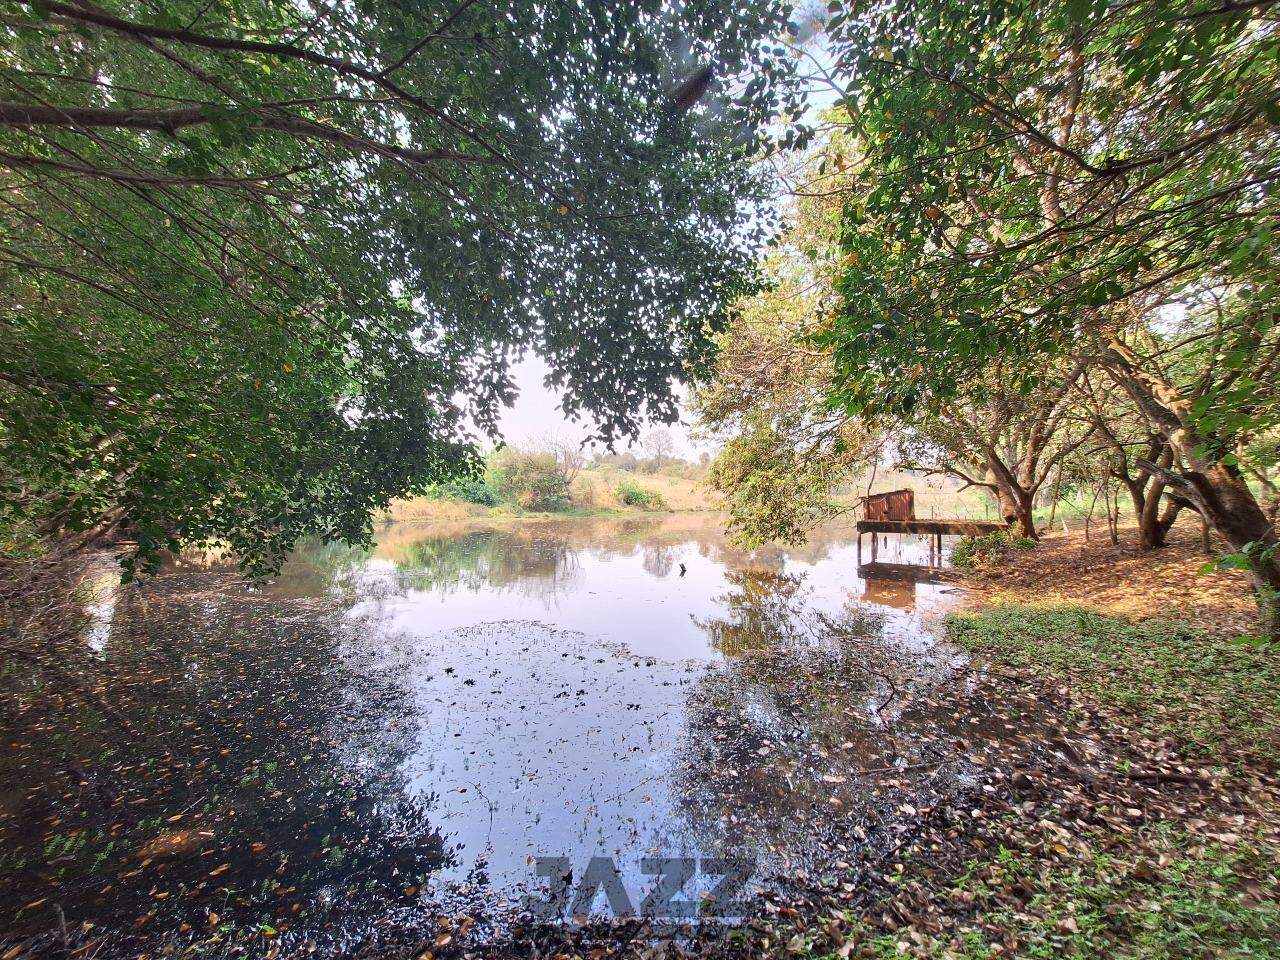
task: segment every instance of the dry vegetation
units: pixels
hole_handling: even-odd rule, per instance
[[[1152,552],[1139,549],[1136,527],[1130,522],[1119,529],[1119,544],[1113,544],[1104,530],[1095,529],[1088,540],[1080,527],[1067,535],[1048,535],[1035,550],[1010,552],[1002,563],[974,571],[965,580],[973,602],[978,605],[1009,604],[1044,607],[1072,605],[1102,614],[1138,621],[1154,618],[1186,622],[1217,635],[1249,634],[1258,630],[1258,616],[1247,573],[1240,570],[1203,571],[1209,558],[1204,552],[1200,525],[1194,517],[1186,517],[1171,530],[1167,547]]]
[[[626,505],[618,490],[622,484],[629,484],[661,499],[661,512],[701,512],[718,510],[718,502],[702,481],[697,468],[690,464],[678,463],[653,473],[636,473],[606,465],[583,468],[569,483],[570,505],[563,513],[576,514],[606,512],[641,512],[646,508]],[[395,501],[378,518],[385,522],[447,522],[470,518],[497,516],[543,515],[543,512],[520,510],[508,504],[493,506],[471,503],[452,497],[415,497]]]

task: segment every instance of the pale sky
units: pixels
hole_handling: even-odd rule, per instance
[[[512,369],[519,393],[514,406],[504,411],[500,421],[501,431],[506,442],[513,445],[535,444],[549,435],[562,439],[582,439],[592,432],[590,423],[567,421],[559,407],[560,395],[544,386],[544,378],[550,370],[542,358],[529,354]],[[678,456],[694,460],[701,451],[714,449],[709,443],[694,441],[690,435],[690,416],[682,407],[682,422],[666,426],[676,442]],[[625,449],[625,442],[616,446],[619,452]],[[662,425],[654,423],[644,429],[651,429]]]

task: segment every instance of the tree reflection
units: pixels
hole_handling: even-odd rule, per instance
[[[339,936],[343,928],[405,899],[407,890],[455,859],[427,816],[433,798],[409,795],[402,770],[415,737],[411,704],[396,683],[341,651],[351,641],[326,624],[322,604],[251,593],[205,571],[197,575],[174,573],[122,590],[101,653],[112,672],[99,691],[134,728],[129,738],[115,736],[109,720],[79,701],[32,697],[12,686],[0,686],[0,715],[16,749],[4,753],[0,773],[22,798],[0,820],[7,860],[0,884],[5,928],[47,928],[48,917],[21,907],[47,895],[74,925],[86,919],[143,947],[150,931],[184,929],[225,943],[269,929],[288,940],[305,934]]]
[[[727,615],[699,623],[729,660],[724,669],[704,674],[688,700],[689,742],[675,782],[680,809],[706,844],[728,850],[802,850],[814,838],[826,837],[833,816],[855,825],[886,804],[886,795],[866,773],[910,769],[932,753],[939,738],[921,735],[937,718],[926,711],[904,711],[910,692],[928,688],[946,669],[935,660],[910,654],[884,637],[885,616],[869,607],[853,603],[834,617],[813,608],[800,577],[746,570],[731,577],[736,589],[721,599]]]

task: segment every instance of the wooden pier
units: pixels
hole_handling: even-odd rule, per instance
[[[856,526],[858,533],[873,533],[924,534],[966,536],[981,536],[1006,530],[1006,524],[995,521],[978,521],[959,519],[937,519],[871,520],[858,520]]]
[[[927,570],[941,568],[944,536],[981,536],[1006,530],[1007,526],[1002,522],[953,519],[864,519],[857,522],[857,561],[859,572],[873,577],[900,578],[906,576],[903,568],[914,567]],[[929,558],[927,566],[908,564],[886,564],[878,561],[879,534],[891,534],[929,535]],[[865,532],[872,534],[871,540],[870,563],[864,564],[862,558],[862,536]]]

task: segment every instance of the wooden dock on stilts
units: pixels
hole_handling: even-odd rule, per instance
[[[930,566],[942,566],[943,536],[982,536],[1006,530],[1007,526],[1002,522],[953,519],[866,519],[857,521],[857,562],[860,570],[866,567],[870,573],[892,566],[909,566],[884,564],[878,562],[878,534],[910,534],[930,536]],[[872,533],[870,562],[864,565],[862,558],[862,537],[864,533]]]

